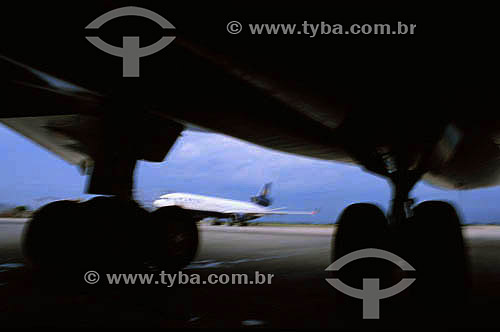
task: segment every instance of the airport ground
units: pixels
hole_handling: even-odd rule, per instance
[[[272,282],[260,285],[204,284],[168,286],[163,284],[157,285],[103,285],[103,276],[99,284],[82,287],[66,287],[58,284],[65,276],[57,275],[54,282],[38,280],[25,264],[20,247],[20,238],[25,220],[19,219],[0,219],[0,326],[5,327],[157,327],[280,327],[291,328],[312,327],[337,327],[338,323],[335,317],[336,308],[332,297],[336,291],[324,279],[330,276],[324,270],[330,263],[332,235],[335,227],[253,227],[199,226],[201,245],[195,261],[182,272],[189,274],[199,274],[202,280],[206,280],[210,274],[246,274],[252,279],[256,272],[273,275]],[[498,327],[497,313],[500,308],[500,226],[466,226],[463,231],[471,261],[473,280],[470,303],[466,311],[468,316],[468,327]],[[384,311],[381,303],[381,316]]]

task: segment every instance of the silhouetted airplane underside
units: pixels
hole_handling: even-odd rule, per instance
[[[0,89],[2,93],[1,122],[79,167],[89,176],[87,193],[115,196],[79,204],[66,202],[52,203],[36,215],[25,241],[26,253],[36,265],[51,264],[53,252],[41,238],[56,238],[56,227],[41,225],[51,220],[62,220],[74,215],[77,231],[90,228],[99,222],[76,221],[114,207],[135,212],[119,212],[126,222],[109,225],[109,236],[118,230],[126,235],[128,224],[147,217],[154,226],[174,234],[185,232],[188,244],[182,258],[158,254],[163,249],[161,230],[156,232],[143,254],[160,265],[168,258],[170,266],[182,267],[194,256],[198,239],[195,225],[181,208],[167,211],[158,210],[147,216],[131,201],[136,160],[162,162],[182,130],[191,128],[221,133],[276,150],[304,156],[358,165],[370,172],[388,179],[393,189],[391,212],[380,224],[366,222],[380,217],[382,211],[371,205],[351,205],[344,212],[339,223],[337,256],[363,246],[381,244],[382,235],[373,243],[358,236],[364,227],[373,228],[373,234],[388,231],[393,239],[382,243],[402,243],[405,226],[425,217],[424,224],[442,225],[449,239],[426,243],[439,251],[447,245],[458,247],[445,258],[457,262],[454,267],[455,279],[462,279],[460,257],[464,258],[458,218],[454,209],[445,202],[425,202],[414,208],[408,193],[420,179],[444,188],[467,189],[498,185],[500,181],[500,116],[491,113],[487,104],[490,90],[480,75],[488,71],[488,51],[479,59],[475,50],[489,46],[451,34],[446,34],[412,12],[379,15],[356,12],[351,19],[343,10],[286,12],[229,10],[225,13],[215,10],[202,16],[167,4],[143,6],[166,18],[176,28],[165,30],[143,18],[121,18],[105,24],[97,31],[84,30],[91,21],[110,10],[121,6],[111,2],[98,4],[70,4],[56,10],[2,10],[8,17],[0,23],[5,35],[0,46]],[[226,32],[226,23],[236,19],[246,23],[314,20],[351,23],[366,20],[388,22],[403,21],[418,24],[415,36],[322,36],[314,38],[281,35],[257,36],[245,31],[235,36]],[[102,52],[84,37],[98,35],[112,44],[121,46],[123,36],[140,36],[142,45],[151,44],[164,35],[176,37],[174,41],[157,53],[140,59],[140,77],[122,77],[122,59]],[[66,245],[73,247],[72,258],[89,255],[78,250],[77,232]],[[110,240],[102,234],[102,247]],[[426,265],[416,258],[417,267]]]

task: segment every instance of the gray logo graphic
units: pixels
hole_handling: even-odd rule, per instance
[[[123,58],[123,77],[139,77],[139,58],[148,56],[161,50],[173,41],[176,37],[163,37],[155,43],[146,47],[140,48],[139,43],[139,37],[135,36],[123,36],[123,47],[121,48],[108,44],[98,37],[85,37],[88,41],[101,50],[112,55]],[[116,18],[124,16],[138,16],[147,18],[157,23],[164,29],[176,29],[173,25],[164,18],[156,13],[144,8],[130,6],[112,10],[104,14],[97,18],[88,25],[85,29],[98,29],[105,23]]]
[[[397,284],[388,288],[380,290],[379,279],[369,278],[363,279],[363,289],[352,288],[336,278],[330,278],[325,280],[338,290],[349,296],[363,300],[363,319],[379,319],[379,300],[393,296],[401,292],[411,285],[415,280],[415,278],[404,278]],[[387,251],[373,248],[354,251],[340,258],[327,267],[324,271],[338,271],[345,265],[353,261],[364,258],[380,258],[390,261],[398,266],[404,271],[416,271],[411,265],[398,256]]]

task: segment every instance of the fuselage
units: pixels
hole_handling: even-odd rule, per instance
[[[188,210],[206,211],[217,212],[223,214],[232,214],[232,211],[239,211],[239,213],[247,211],[254,214],[259,211],[266,212],[272,211],[271,210],[254,203],[222,198],[185,193],[173,193],[169,194],[163,195],[152,204],[157,208],[168,206],[178,206]]]

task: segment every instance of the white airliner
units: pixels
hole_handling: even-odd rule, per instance
[[[313,215],[317,213],[317,210],[313,211],[283,211],[284,208],[271,209],[267,207],[271,205],[272,201],[269,197],[271,183],[267,183],[262,188],[257,196],[251,197],[251,202],[247,202],[222,198],[205,196],[186,193],[174,193],[162,195],[158,200],[154,201],[153,206],[159,208],[169,206],[177,206],[190,211],[194,217],[200,220],[204,218],[212,217],[219,218],[227,218],[231,220],[229,224],[238,223],[242,225],[246,224],[246,221],[252,220],[267,215]]]

